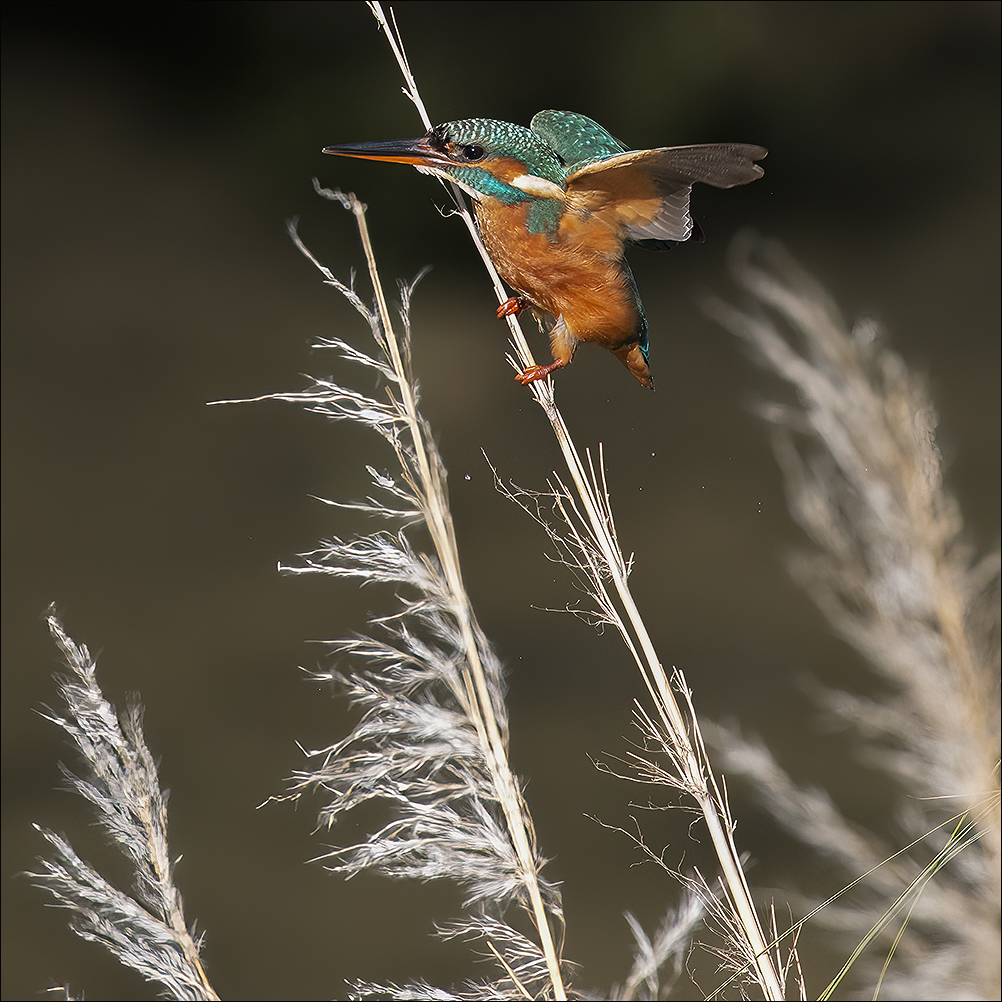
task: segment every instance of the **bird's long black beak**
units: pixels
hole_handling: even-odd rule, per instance
[[[380,141],[338,145],[325,147],[322,152],[327,154],[402,163],[418,166],[447,166],[452,163],[438,150],[431,145],[429,138],[425,136],[417,139]]]

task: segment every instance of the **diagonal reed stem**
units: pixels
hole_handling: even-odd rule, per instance
[[[684,785],[698,803],[720,863],[727,892],[755,960],[759,983],[768,1000],[784,998],[783,988],[768,948],[739,859],[715,780],[708,766],[694,713],[686,718],[680,708],[628,584],[627,571],[611,529],[611,511],[599,500],[594,477],[590,477],[555,401],[551,379],[529,383],[533,396],[543,409],[551,425],[588,522],[612,580],[627,623],[622,632],[633,636],[628,642],[672,744]],[[404,94],[413,102],[426,129],[433,127],[410,69],[395,20],[388,20],[379,2],[367,4],[387,38],[405,81]],[[479,236],[476,225],[457,186],[451,185],[453,198],[490,275],[500,303],[508,296]],[[517,360],[508,356],[517,372],[535,362],[515,316],[508,315],[511,341]],[[554,980],[555,993],[561,998],[559,980]],[[679,672],[678,685],[684,690],[684,680]],[[560,978],[554,966],[550,976]],[[541,936],[548,926],[540,925]]]

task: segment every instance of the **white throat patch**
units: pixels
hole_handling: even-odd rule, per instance
[[[540,197],[552,198],[561,201],[565,200],[565,192],[561,187],[553,182],[541,177],[529,174],[522,174],[512,179],[510,183],[526,193]]]

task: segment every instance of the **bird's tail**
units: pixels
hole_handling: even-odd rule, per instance
[[[653,390],[654,385],[644,347],[639,342],[632,342],[613,352],[624,364],[643,386]]]

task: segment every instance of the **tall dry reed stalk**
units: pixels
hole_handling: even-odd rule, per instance
[[[96,663],[86,646],[77,644],[67,635],[53,609],[47,614],[50,632],[69,671],[57,679],[65,711],[46,710],[45,716],[66,731],[78,750],[85,771],[79,776],[63,768],[70,787],[91,803],[108,838],[128,860],[133,879],[133,895],[121,892],[78,856],[66,840],[49,830],[36,826],[51,848],[51,855],[41,860],[41,871],[27,875],[51,894],[57,905],[70,911],[69,925],[79,937],[101,944],[125,965],[134,969],[149,981],[160,985],[166,997],[189,1000],[217,1000],[200,961],[200,941],[184,920],[181,897],[173,878],[173,859],[168,848],[166,795],[160,788],[155,761],[145,743],[142,731],[143,708],[136,702],[120,714],[104,697],[96,681]]]
[[[937,417],[923,382],[884,343],[883,333],[872,321],[847,325],[829,296],[775,244],[747,238],[734,242],[734,275],[749,297],[743,309],[713,301],[708,311],[753,349],[755,358],[796,392],[796,405],[764,404],[759,411],[773,429],[774,451],[784,477],[791,514],[813,543],[791,561],[791,568],[838,634],[862,655],[886,694],[880,697],[814,689],[830,725],[855,731],[861,759],[891,780],[896,793],[889,809],[906,851],[848,821],[824,791],[795,784],[765,748],[715,727],[713,737],[728,776],[745,776],[782,826],[824,860],[838,862],[847,880],[868,874],[850,908],[832,903],[812,918],[831,933],[870,941],[885,926],[900,933],[880,994],[890,998],[996,998],[1000,980],[999,625],[1000,556],[994,551],[976,562],[962,540],[963,524],[957,504],[944,486],[942,459],[935,440]],[[871,984],[880,981],[879,949],[855,973]]]

